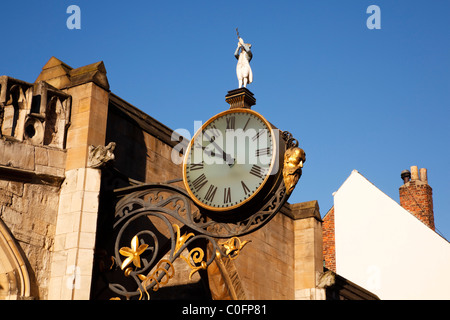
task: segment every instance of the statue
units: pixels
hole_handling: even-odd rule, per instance
[[[239,88],[244,87],[253,81],[253,76],[251,68],[249,63],[252,59],[251,44],[244,43],[244,41],[239,35],[238,29],[236,28],[237,33],[238,37],[238,45],[236,50],[234,54],[238,61],[236,69],[237,76],[239,83]]]

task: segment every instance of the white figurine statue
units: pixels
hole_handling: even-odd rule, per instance
[[[237,76],[239,83],[239,88],[244,87],[253,81],[253,76],[251,68],[249,63],[252,59],[251,44],[246,44],[242,38],[238,36],[239,41],[237,48],[234,54],[238,61],[236,69]]]

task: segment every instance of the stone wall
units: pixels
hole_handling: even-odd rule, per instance
[[[51,250],[53,249],[57,210],[59,198],[58,187],[4,180],[0,180],[0,217],[8,227],[18,242],[29,263],[28,270],[30,274],[31,282],[31,294],[34,299],[45,299],[47,296],[47,291],[50,267]]]
[[[66,177],[61,187],[59,208],[57,206],[58,216],[55,232],[55,241],[53,249],[49,298],[57,300],[84,300],[89,299],[90,288],[92,276],[93,253],[97,228],[98,197],[100,186],[100,170],[89,168],[80,168],[66,171]]]
[[[16,169],[17,172],[21,172],[25,175],[28,173],[34,172],[38,178],[58,180],[61,182],[64,177],[66,154],[65,150],[43,146],[38,146],[11,140],[0,140],[0,166],[12,170]]]
[[[115,167],[121,172],[130,178],[146,183],[163,182],[174,179],[182,178],[182,169],[181,164],[174,163],[171,158],[173,145],[179,143],[171,139],[172,131],[156,120],[150,117],[141,111],[117,97],[111,94],[108,111],[108,115],[106,139],[106,145],[110,142],[116,142],[116,147],[114,151],[115,157]]]
[[[35,299],[46,299],[48,292],[48,282],[50,274],[51,252],[53,248],[59,199],[60,184],[64,176],[65,152],[50,147],[29,145],[21,142],[0,140],[0,218],[6,225],[20,246],[23,255],[27,257],[28,263],[27,268],[30,276],[31,296]]]
[[[247,236],[242,237],[242,240],[252,240],[245,247],[234,262],[245,292],[246,299],[255,300],[290,300],[294,299],[294,224],[291,218],[279,212],[266,226]]]

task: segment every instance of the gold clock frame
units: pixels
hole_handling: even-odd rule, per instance
[[[276,139],[277,135],[275,132],[276,128],[259,113],[253,110],[245,108],[234,108],[226,110],[215,115],[205,122],[199,130],[194,135],[188,145],[183,161],[183,168],[182,172],[183,176],[183,183],[186,190],[194,203],[211,212],[218,213],[230,212],[231,213],[244,207],[259,196],[261,190],[267,187],[267,183],[274,175],[278,176],[281,170],[279,158],[276,162],[277,157],[280,157],[279,153],[280,149],[280,138]],[[271,163],[268,173],[261,184],[257,189],[250,197],[235,205],[227,207],[215,207],[205,204],[196,197],[191,190],[187,181],[186,170],[187,163],[192,147],[192,145],[200,133],[211,123],[217,119],[226,115],[235,113],[247,113],[255,116],[262,120],[266,126],[271,132],[273,149]],[[276,163],[278,163],[278,168],[274,168]],[[278,171],[274,174],[275,169]]]

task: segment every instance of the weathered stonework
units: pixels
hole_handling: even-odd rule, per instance
[[[59,186],[21,181],[17,181],[10,179],[0,179],[0,218],[6,225],[14,236],[24,254],[27,258],[29,271],[31,280],[31,288],[30,293],[33,298],[38,299],[47,299],[48,285],[50,271],[51,254],[54,244],[57,214],[57,210],[59,202]]]
[[[66,154],[64,150],[45,146],[38,146],[12,140],[0,140],[0,218],[12,234],[26,257],[30,278],[30,297],[37,299],[47,299],[50,272],[51,254],[53,248],[55,235],[57,212],[59,201],[59,187],[64,178],[64,171]]]

